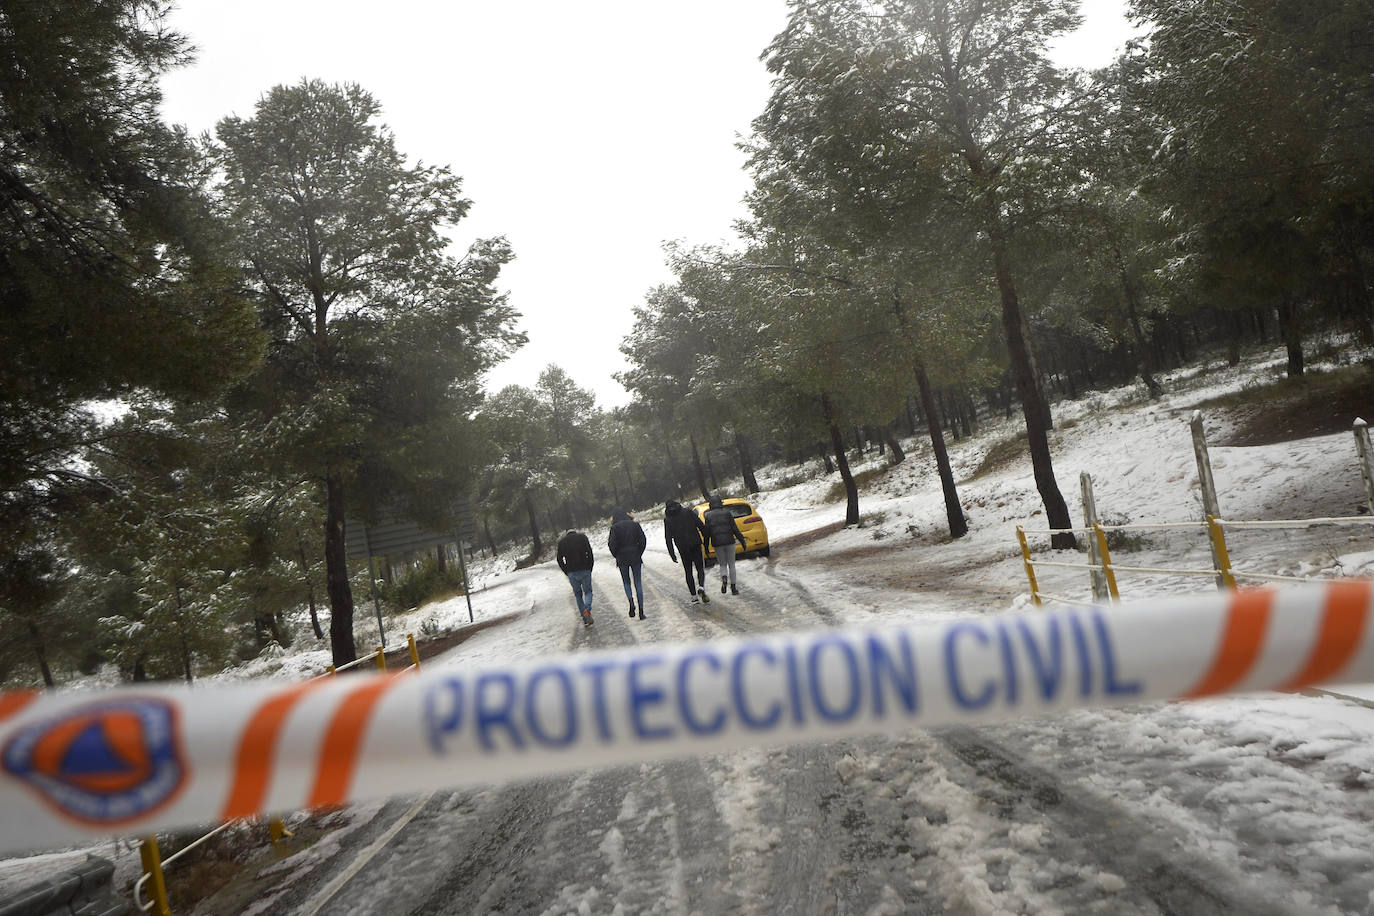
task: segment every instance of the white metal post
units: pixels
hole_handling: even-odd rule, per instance
[[[1100,568],[1102,561],[1096,538],[1090,532],[1087,538],[1089,557],[1090,562],[1094,567],[1090,572],[1092,594],[1094,601],[1104,601],[1108,599],[1108,590],[1104,570]],[[1080,472],[1080,484],[1082,496],[1083,522],[1085,528],[1091,529],[1100,522],[1096,509],[1091,477],[1087,472]]]

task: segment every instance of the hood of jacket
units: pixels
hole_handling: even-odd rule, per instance
[[[617,506],[616,508],[612,509],[611,517],[613,522],[616,521],[629,520],[630,516],[626,510]]]
[[[716,509],[722,508],[723,504],[722,499],[719,495],[713,495],[709,498],[708,502],[709,508]]]
[[[681,512],[683,508],[679,502],[672,500],[668,500],[665,504],[665,516],[674,516]]]

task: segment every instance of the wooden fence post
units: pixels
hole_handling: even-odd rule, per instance
[[[1362,418],[1356,418],[1353,425],[1353,431],[1360,461],[1361,471],[1370,512],[1374,515],[1374,449],[1371,449],[1371,442],[1367,422]]]
[[[1203,500],[1204,516],[1208,518],[1221,518],[1221,513],[1209,457],[1201,413],[1195,410],[1192,415],[1190,425]],[[1214,542],[1209,542],[1214,569],[1220,570],[1222,557],[1218,557]],[[1219,573],[1215,581],[1218,589],[1226,588],[1225,578]]]
[[[1090,571],[1092,596],[1095,601],[1105,601],[1109,597],[1105,571],[1099,568],[1103,563],[1097,540],[1091,532],[1100,522],[1096,509],[1091,477],[1087,472],[1080,472],[1080,484],[1082,496],[1083,520],[1084,527],[1091,530],[1086,539],[1088,544],[1089,561],[1095,568]]]

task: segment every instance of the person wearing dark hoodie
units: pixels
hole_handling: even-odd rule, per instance
[[[739,594],[736,579],[735,552],[735,542],[738,541],[741,547],[747,547],[747,542],[739,529],[732,512],[724,507],[720,495],[712,495],[708,501],[709,508],[703,519],[716,555],[721,574],[721,593],[725,594],[727,587],[734,596]]]
[[[687,586],[693,604],[699,599],[706,604],[710,601],[705,590],[704,544],[708,536],[708,530],[694,511],[673,500],[668,500],[665,505],[664,520],[664,533],[667,549],[674,562],[679,561],[675,551],[681,555]]]
[[[612,512],[612,521],[608,541],[608,549],[615,558],[621,575],[629,605],[629,617],[634,618],[636,614],[636,596],[639,619],[644,619],[644,608],[642,578],[642,558],[647,545],[645,533],[640,525],[623,508],[614,508]],[[631,583],[633,578],[633,594]]]
[[[594,564],[594,557],[589,539],[584,533],[569,529],[557,544],[556,560],[561,570],[566,574],[571,585],[584,626],[591,626],[593,622],[591,614],[593,592],[592,587],[592,571]]]

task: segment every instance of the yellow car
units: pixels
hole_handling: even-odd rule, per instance
[[[767,529],[763,520],[748,501],[740,498],[724,498],[722,502],[722,507],[729,510],[735,518],[737,525],[747,544],[746,548],[737,552],[737,557],[758,556],[768,557],[770,553],[770,548]],[[708,565],[715,563],[714,547],[708,542],[705,546],[705,558]],[[693,507],[698,516],[704,520],[704,515],[710,508],[708,503],[704,502]]]

